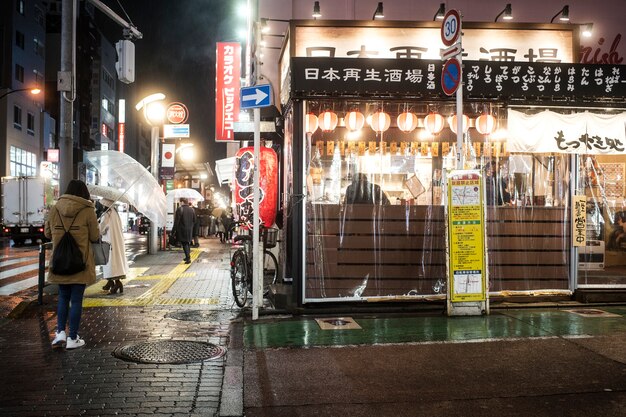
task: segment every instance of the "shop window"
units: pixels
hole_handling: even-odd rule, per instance
[[[16,46],[23,50],[25,46],[25,38],[23,33],[19,31],[16,31]]]
[[[22,108],[16,105],[14,107],[14,112],[13,123],[15,129],[21,130],[22,124]]]
[[[16,64],[15,67],[15,79],[20,82],[23,83],[24,81],[24,67],[18,64]]]
[[[33,134],[34,136],[35,122],[35,118],[34,114],[30,113],[27,113],[27,133],[32,136]]]

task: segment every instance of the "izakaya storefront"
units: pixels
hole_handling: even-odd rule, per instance
[[[436,300],[445,298],[448,243],[446,228],[446,179],[456,165],[456,103],[442,93],[439,26],[401,22],[344,22],[292,21],[280,64],[281,90],[285,120],[283,199],[286,239],[285,276],[292,279],[297,303]],[[487,262],[490,298],[524,295],[571,297],[581,286],[626,288],[626,211],[624,180],[626,161],[626,69],[622,66],[573,64],[578,53],[577,25],[517,25],[464,23],[464,63],[463,152],[466,169],[480,169],[484,174]]]

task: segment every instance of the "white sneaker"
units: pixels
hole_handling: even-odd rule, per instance
[[[79,348],[85,345],[85,340],[81,339],[79,335],[77,335],[75,339],[69,338],[67,339],[66,348],[67,349],[72,349]]]
[[[52,342],[52,346],[53,348],[57,348],[62,347],[66,345],[66,339],[67,339],[65,331],[60,331],[62,332],[55,332],[55,337],[53,341]]]

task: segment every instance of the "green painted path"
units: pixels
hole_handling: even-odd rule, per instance
[[[322,330],[316,319],[326,320],[340,318],[337,316],[307,316],[284,318],[268,318],[253,322],[247,320],[244,327],[244,348],[255,349],[295,347],[333,346],[405,343],[455,343],[540,337],[544,338],[597,336],[618,333],[626,333],[626,305],[612,307],[579,307],[568,309],[520,309],[492,310],[492,315],[476,317],[418,316],[368,315],[343,317],[344,321],[353,320],[360,328],[348,329],[337,326],[332,330]]]

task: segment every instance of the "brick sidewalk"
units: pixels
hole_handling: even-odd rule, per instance
[[[196,259],[189,267],[181,263],[182,253],[178,251],[161,252],[153,256],[147,255],[137,259],[133,267],[143,273],[126,283],[124,294],[105,295],[99,282],[89,289],[85,307],[79,333],[86,341],[86,347],[74,351],[52,350],[50,345],[56,322],[56,296],[46,296],[44,306],[32,304],[17,318],[2,321],[0,358],[4,364],[0,395],[0,414],[14,416],[68,416],[79,415],[102,416],[124,415],[217,416],[226,358],[181,365],[141,364],[126,362],[112,356],[114,349],[130,343],[160,340],[203,341],[223,347],[228,346],[230,322],[240,311],[233,307],[228,269],[228,247],[208,238],[195,253]],[[207,321],[187,321],[170,318],[167,314],[202,309]]]

